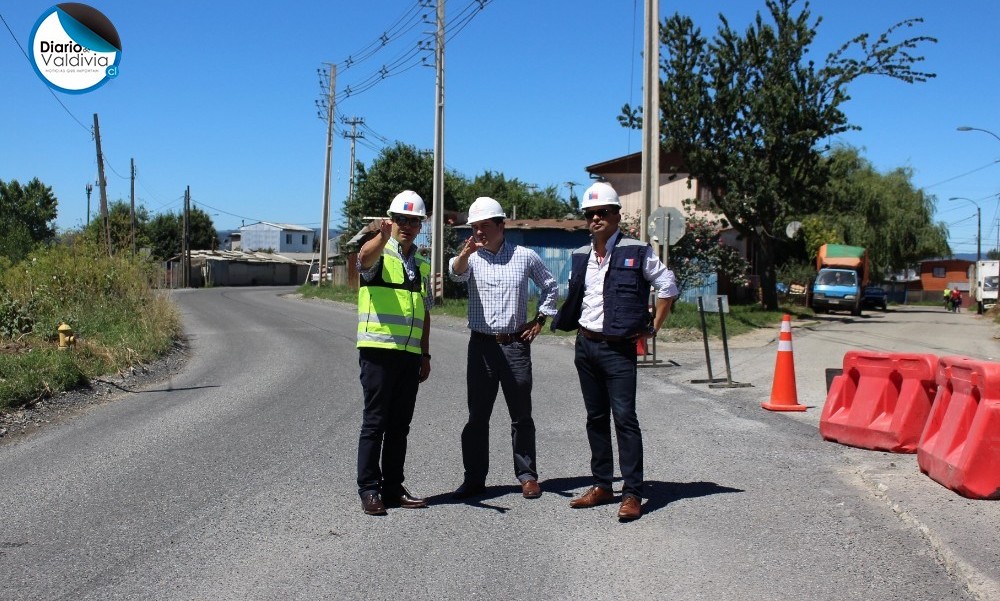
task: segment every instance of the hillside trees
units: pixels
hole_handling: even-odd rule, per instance
[[[766,0],[770,23],[760,14],[743,33],[733,28],[723,15],[714,39],[705,38],[690,18],[676,13],[661,26],[661,138],[664,149],[683,155],[689,173],[713,193],[713,201],[733,226],[754,245],[765,308],[777,309],[775,269],[779,239],[792,216],[816,213],[829,178],[821,142],[853,128],[841,108],[848,99],[847,86],[865,75],[883,75],[909,83],[924,81],[935,76],[913,68],[924,58],[913,54],[920,45],[937,41],[925,36],[896,40],[903,30],[922,22],[921,18],[901,21],[873,40],[869,34],[860,34],[829,55],[821,66],[806,57],[822,19],[812,20],[808,2],[796,13],[797,0]],[[641,127],[641,111],[626,104],[618,120],[626,127]]]
[[[824,239],[814,235],[806,247],[811,259],[815,257],[818,246],[825,242],[842,242],[868,249],[874,277],[882,278],[912,265],[922,258],[951,255],[947,240],[947,226],[933,221],[933,198],[913,186],[911,169],[898,168],[882,174],[854,148],[835,147],[825,160],[831,176],[817,212],[804,228],[808,231],[819,225],[819,231],[836,232],[840,239]]]
[[[45,186],[39,179],[35,178],[24,185],[15,180],[7,182],[0,181],[0,257],[5,257],[16,263],[29,253],[36,244],[51,241],[56,233],[54,223],[57,216],[57,200],[49,186]]]
[[[165,260],[180,255],[183,230],[183,214],[168,212],[159,214],[152,218],[144,229],[144,234],[152,251],[152,256],[159,260]],[[217,242],[217,234],[211,218],[207,213],[197,207],[192,207],[189,213],[190,222],[189,227],[191,250],[206,250],[215,249]]]
[[[355,232],[364,225],[363,218],[385,215],[392,198],[401,191],[408,189],[415,191],[425,200],[428,212],[431,212],[433,180],[433,157],[409,145],[398,143],[394,146],[385,148],[368,168],[358,162],[358,184],[354,200],[344,203],[343,214],[349,232]],[[464,212],[478,196],[494,197],[504,208],[509,218],[515,215],[519,218],[562,218],[574,212],[574,207],[559,198],[557,187],[551,186],[541,189],[515,178],[507,178],[503,173],[487,171],[471,179],[452,171],[445,171],[444,210]]]

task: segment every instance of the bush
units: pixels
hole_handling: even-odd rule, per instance
[[[109,257],[92,244],[77,238],[73,243],[37,250],[17,264],[0,264],[0,341],[18,341],[24,346],[13,352],[0,350],[0,409],[21,404],[80,384],[90,378],[120,370],[154,358],[169,350],[180,333],[180,319],[168,298],[152,288],[158,266],[141,259],[127,256]],[[56,352],[57,328],[63,321],[73,328],[78,341],[77,350],[67,353]]]

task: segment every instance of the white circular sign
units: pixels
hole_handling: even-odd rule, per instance
[[[52,88],[65,93],[80,94],[94,90],[118,75],[121,58],[121,43],[117,32],[108,18],[92,7],[77,3],[63,3],[48,9],[37,21],[31,35],[31,57],[35,71],[44,82]]]

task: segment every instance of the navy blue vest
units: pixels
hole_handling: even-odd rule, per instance
[[[605,277],[603,298],[604,304],[603,333],[610,336],[627,336],[648,330],[652,323],[652,317],[649,311],[650,282],[644,276],[643,267],[648,245],[637,240],[624,238],[619,232],[616,244],[610,251],[608,270]],[[592,247],[588,245],[577,249],[572,254],[571,273],[567,297],[552,323],[551,329],[569,331],[578,328],[581,314],[587,265]]]

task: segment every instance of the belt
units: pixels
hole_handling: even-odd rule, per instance
[[[578,328],[580,335],[591,340],[609,342],[619,342],[627,340],[627,338],[623,336],[616,336],[606,335],[600,332],[591,331],[581,326]]]
[[[504,345],[519,341],[521,341],[520,335],[516,334],[500,333],[502,334],[488,334],[472,330],[472,337],[476,338],[492,340],[499,344]]]

